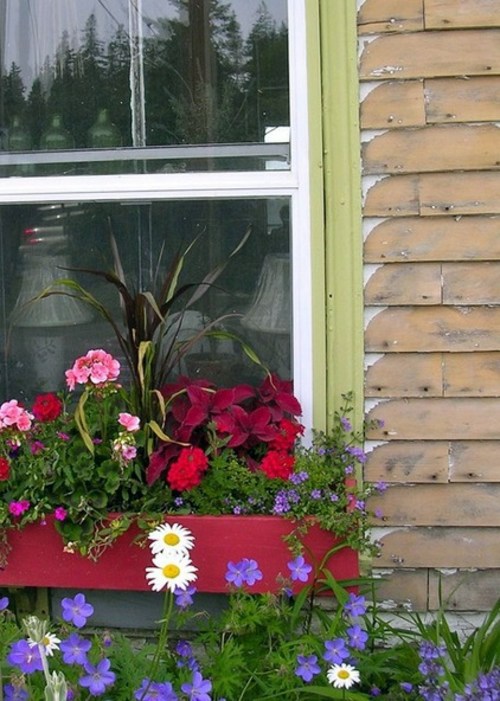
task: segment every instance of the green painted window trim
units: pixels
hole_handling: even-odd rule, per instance
[[[324,428],[331,425],[333,415],[342,403],[341,394],[354,391],[356,424],[361,425],[363,414],[363,387],[364,381],[363,358],[363,250],[361,220],[361,186],[356,16],[356,4],[349,0],[306,0],[308,29],[308,63],[310,119],[311,229],[313,277],[314,418],[315,426]]]

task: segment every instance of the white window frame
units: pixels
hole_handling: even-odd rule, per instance
[[[288,0],[290,107],[290,140],[291,170],[270,170],[255,172],[213,172],[71,176],[14,177],[0,179],[0,204],[12,204],[81,201],[95,202],[129,200],[139,203],[157,200],[180,200],[289,197],[291,201],[293,326],[293,363],[294,389],[301,402],[303,410],[303,422],[308,429],[312,426],[313,406],[312,385],[312,297],[310,231],[309,146],[307,91],[306,0]]]

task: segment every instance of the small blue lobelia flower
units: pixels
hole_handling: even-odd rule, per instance
[[[303,556],[300,555],[292,561],[287,563],[292,581],[296,581],[307,582],[309,575],[312,570],[312,566],[310,564],[306,563]]]
[[[304,656],[306,655],[297,655],[297,666],[295,670],[295,675],[301,677],[306,682],[310,682],[314,676],[320,673],[321,669],[317,663],[318,659],[316,655]]]
[[[116,676],[114,672],[110,671],[111,664],[109,659],[103,658],[95,665],[87,663],[84,668],[87,673],[79,679],[79,685],[87,689],[92,696],[98,696],[104,693],[107,687],[112,685],[115,682]]]
[[[38,645],[32,646],[26,640],[22,639],[12,644],[10,651],[7,657],[7,661],[13,666],[17,667],[25,674],[30,674],[36,671],[43,671],[43,667]]]
[[[67,639],[62,641],[60,645],[60,649],[63,654],[63,661],[67,664],[77,664],[83,666],[88,662],[87,655],[92,645],[91,641],[87,640],[73,632],[69,635]]]
[[[9,601],[8,597],[0,597],[0,612],[4,610],[8,607],[9,603]]]
[[[187,696],[188,701],[211,701],[211,697],[210,693],[212,689],[212,684],[210,680],[204,679],[201,673],[196,670],[193,674],[191,683],[187,682],[181,685],[181,689]]]
[[[73,599],[69,598],[63,598],[61,602],[62,610],[62,616],[65,621],[72,623],[78,628],[84,627],[89,617],[94,613],[94,609],[92,605],[86,602],[84,594],[78,593]]]

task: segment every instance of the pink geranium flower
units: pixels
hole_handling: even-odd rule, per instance
[[[129,432],[136,432],[140,427],[140,421],[139,417],[130,414],[125,412],[119,413],[118,423],[122,426]]]
[[[76,384],[88,384],[97,386],[101,386],[114,381],[119,377],[120,369],[120,363],[112,355],[101,349],[96,349],[87,351],[86,355],[80,357],[76,360],[71,368],[67,370],[65,374],[68,387],[72,392],[75,388]]]
[[[54,511],[54,515],[55,519],[59,521],[63,521],[66,519],[67,515],[67,511],[64,507],[60,506],[62,507],[57,507]]]

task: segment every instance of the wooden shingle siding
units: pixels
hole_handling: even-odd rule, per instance
[[[425,29],[452,29],[470,27],[487,27],[500,25],[500,8],[497,0],[424,0],[425,8]]]
[[[400,82],[391,82],[378,85],[368,93],[361,106],[360,118],[362,129],[387,129],[422,126],[426,125],[426,114],[422,81],[402,81]]]
[[[485,122],[500,120],[500,77],[496,76],[486,77],[473,77],[465,76],[460,78],[430,79],[424,81],[424,100],[425,120],[427,124],[438,123]],[[416,111],[418,107],[414,105],[412,110]]]
[[[496,169],[500,168],[500,127],[489,125],[442,125],[404,130],[392,130],[375,137],[363,147],[363,172],[367,174],[394,173],[392,174],[434,172],[454,170],[472,170],[476,171]]]
[[[481,30],[462,30],[442,32],[415,32],[381,36],[366,42],[361,41],[363,49],[360,61],[360,79],[365,80],[388,80],[433,77],[450,77],[484,75],[500,75],[500,29],[491,29],[485,32]]]
[[[396,32],[420,30],[424,28],[423,4],[423,0],[381,0],[365,0],[360,9],[358,17],[358,22],[360,31],[365,34],[387,32]]]
[[[389,607],[437,609],[441,589],[447,609],[481,611],[492,607],[500,589],[500,5],[497,0],[363,0],[359,9],[360,126],[362,147],[366,327],[365,331],[367,415],[385,423],[369,431],[364,476],[368,481],[387,481],[389,488],[369,501],[370,512],[377,510],[373,534],[382,544],[381,556],[374,562],[375,575],[383,575],[378,597]]]
[[[423,527],[388,527],[379,535],[382,547],[380,556],[377,560],[377,567],[435,568],[488,568],[492,569],[500,567],[500,540],[497,528]],[[441,505],[442,510],[447,505]]]
[[[428,353],[424,354],[410,353],[393,353],[385,355],[367,368],[365,380],[365,397],[402,397],[441,396],[443,392],[443,362],[441,353]]]
[[[482,216],[450,217],[434,218],[388,218],[374,225],[365,241],[365,262],[370,263],[391,262],[443,261],[492,260],[500,260],[500,216]]]

